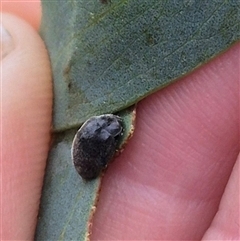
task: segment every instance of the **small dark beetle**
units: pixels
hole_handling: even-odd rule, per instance
[[[116,150],[119,138],[123,131],[122,122],[121,118],[115,115],[111,114],[106,114],[104,115],[96,116],[92,117],[85,122],[78,131],[75,136],[73,141],[72,148],[72,157],[74,165],[76,169],[79,174],[83,179],[90,180],[98,177],[102,170],[107,167],[108,163],[110,162],[114,155]]]

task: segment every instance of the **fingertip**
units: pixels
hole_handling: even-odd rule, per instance
[[[29,23],[37,30],[39,29],[40,22],[41,16],[41,4],[39,0],[29,1],[21,1],[23,0],[17,1],[12,1],[6,0],[1,2],[1,11],[4,12],[16,15],[25,20]]]
[[[233,169],[227,185],[224,192],[218,211],[213,220],[209,228],[205,234],[202,240],[240,240],[239,219],[239,202],[240,198],[239,189],[239,176],[240,168],[239,164],[240,160],[240,154],[237,160]]]
[[[8,41],[11,41],[11,47],[2,58],[2,82],[1,86],[2,90],[2,146],[3,150],[2,171],[3,169],[1,194],[3,207],[2,216],[4,221],[2,229],[2,238],[5,240],[22,240],[33,239],[34,230],[36,224],[39,204],[46,160],[48,152],[50,138],[52,103],[52,89],[50,64],[47,52],[43,42],[37,32],[23,20],[9,14],[2,14],[2,25],[6,30],[10,37]]]
[[[237,44],[223,54],[178,82],[146,98],[138,104],[136,126],[134,135],[119,158],[109,167],[103,181],[98,208],[93,223],[93,239],[140,239],[144,237],[151,239],[186,239],[191,240],[201,238],[215,214],[223,191],[239,150],[239,138],[236,130],[239,124],[239,105],[238,101],[239,69],[239,57],[240,45]]]

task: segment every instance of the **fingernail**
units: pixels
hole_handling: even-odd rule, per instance
[[[1,57],[0,55],[1,59],[2,59],[8,55],[13,49],[14,48],[14,44],[13,39],[9,32],[4,28],[2,24],[0,26],[0,34],[1,38],[0,42],[1,50]]]

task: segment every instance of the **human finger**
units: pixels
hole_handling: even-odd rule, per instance
[[[1,236],[3,240],[28,240],[33,238],[36,223],[46,160],[49,147],[51,122],[52,102],[52,89],[50,65],[46,49],[41,39],[35,30],[24,21],[14,16],[7,14],[2,14],[2,58],[1,62],[2,78],[1,88],[2,98],[2,116],[1,120],[2,152],[2,170],[1,191],[2,203],[1,216],[3,221],[1,229]]]
[[[239,60],[240,44],[234,46],[225,53],[175,84],[158,92],[139,103],[137,111],[137,120],[136,129],[133,137],[123,153],[109,168],[104,178],[99,204],[93,223],[93,240],[115,239],[182,240],[194,240],[201,239],[215,215],[225,187],[239,151],[239,138],[238,134],[239,118],[238,86],[239,82]]]

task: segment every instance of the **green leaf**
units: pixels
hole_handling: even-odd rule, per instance
[[[58,0],[54,1],[42,0],[43,12],[41,32],[50,54],[53,72],[54,84],[54,129],[57,133],[49,156],[36,236],[36,240],[83,240],[88,238],[91,220],[95,207],[100,185],[101,178],[86,183],[79,177],[72,164],[70,152],[72,141],[78,127],[91,116],[100,114],[113,113],[125,109],[151,93],[168,85],[217,55],[239,40],[240,36],[239,13],[239,0],[224,1],[214,0],[210,1],[206,0],[199,1],[187,0],[182,1],[170,0],[112,0],[105,4],[99,0]],[[130,109],[119,113],[124,119],[125,131],[121,146],[123,146],[133,131],[133,124],[135,116],[134,110]]]
[[[73,129],[62,133],[57,133],[55,136],[53,146],[49,155],[47,170],[45,178],[37,228],[35,236],[35,240],[87,240],[91,231],[91,221],[96,208],[102,177],[96,179],[91,181],[84,181],[78,174],[73,165],[71,158],[71,147],[74,136],[78,129]],[[124,133],[120,141],[120,148],[121,150],[133,133],[135,120],[135,107],[133,106],[117,114],[122,117],[125,124],[124,127]]]
[[[113,113],[129,106],[156,90],[164,87],[215,56],[227,48],[239,39],[240,35],[239,20],[239,0],[207,0],[197,1],[187,0],[183,1],[169,0],[112,0],[105,4],[98,0],[80,0],[56,1],[42,0],[43,10],[42,34],[49,50],[53,69],[55,98],[54,99],[54,128],[58,131],[78,126],[91,116],[106,113]]]
[[[71,155],[70,151],[73,138],[77,130],[74,129],[57,136],[53,144],[53,147],[50,153],[47,171],[45,178],[44,190],[42,196],[38,223],[35,240],[84,240],[85,236],[88,231],[87,224],[97,198],[101,180],[98,178],[90,182],[83,181],[77,173],[71,160]]]

